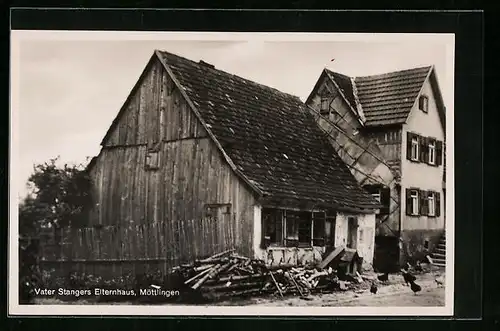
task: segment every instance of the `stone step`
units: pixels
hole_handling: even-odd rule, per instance
[[[439,243],[436,248],[439,249],[445,249],[446,247],[446,245],[442,243]]]
[[[444,265],[446,261],[444,260],[446,259],[440,258],[433,258],[433,264],[442,264]]]
[[[444,248],[439,248],[439,247],[435,249],[433,253],[436,253],[445,255],[446,253],[446,249]]]
[[[439,263],[435,263],[432,265],[439,267],[446,267],[445,263],[443,262],[441,263],[440,261]]]
[[[436,259],[441,260],[439,259],[445,260],[446,257],[445,254],[435,253],[432,254],[432,259],[434,260]]]

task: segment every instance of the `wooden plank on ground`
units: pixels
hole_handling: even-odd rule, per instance
[[[345,250],[345,247],[343,246],[339,246],[333,250],[319,265],[320,270],[321,269],[323,269],[327,266],[340,254]]]

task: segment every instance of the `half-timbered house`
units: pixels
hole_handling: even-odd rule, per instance
[[[351,77],[326,69],[322,73],[306,102],[322,130],[330,136],[330,141],[340,156],[349,167],[359,183],[383,205],[377,217],[375,264],[381,269],[388,269],[413,259],[419,259],[433,253],[435,263],[444,265],[444,190],[444,171],[445,109],[434,67],[428,66],[371,76]]]
[[[367,266],[373,261],[375,215],[381,205],[361,187],[318,126],[314,118],[299,98],[217,69],[204,61],[195,62],[164,51],[155,51],[102,141],[100,154],[87,166],[94,184],[93,193],[96,203],[90,214],[90,224],[107,225],[167,221],[167,231],[177,232],[176,222],[212,217],[218,220],[213,231],[222,234],[217,237],[219,251],[235,246],[241,254],[264,259],[270,263],[304,263],[321,259],[326,249],[342,246],[354,249]],[[227,228],[234,234],[234,242],[223,241]],[[194,236],[190,239],[192,245],[208,239]],[[198,255],[210,253],[198,251]],[[184,235],[179,232],[174,238]]]

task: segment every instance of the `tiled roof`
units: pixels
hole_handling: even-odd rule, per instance
[[[363,110],[364,115],[366,119],[365,126],[378,126],[396,124],[401,124],[405,122],[422,86],[432,67],[428,66],[418,68],[403,70],[384,74],[368,76],[358,77],[354,79],[357,91],[357,96]],[[344,75],[325,69],[328,75],[334,79],[341,88],[349,104],[355,109],[354,94],[352,84],[348,83],[348,77]]]
[[[299,98],[277,90],[196,62],[165,52],[157,52],[195,106],[209,129],[241,173],[267,196],[264,201],[271,203],[310,204],[318,203],[342,208],[371,209],[378,208],[376,201],[362,189],[321,131]]]

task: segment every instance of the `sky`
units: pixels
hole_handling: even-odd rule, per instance
[[[100,142],[155,49],[164,50],[196,61],[203,60],[212,64],[217,68],[300,97],[305,100],[325,67],[350,76],[363,76],[434,64],[447,110],[453,112],[453,39],[448,35],[383,37],[375,35],[307,35],[255,34],[214,34],[209,36],[200,34],[168,34],[100,33],[27,32],[13,31],[12,36],[11,75],[12,155],[17,165],[10,170],[18,188],[18,198],[29,192],[25,184],[35,165],[59,156],[61,163],[86,164],[89,157],[97,155],[100,149]]]

